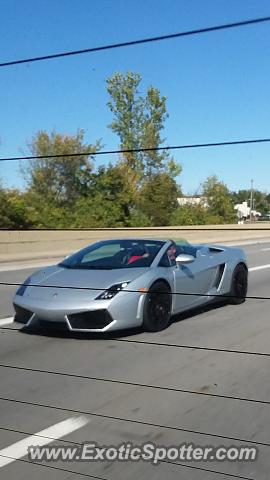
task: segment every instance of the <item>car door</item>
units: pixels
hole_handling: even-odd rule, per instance
[[[216,263],[211,255],[209,255],[208,248],[206,247],[197,250],[195,260],[191,263],[186,265],[176,264],[174,268],[175,290],[176,293],[175,298],[175,311],[179,312],[188,308],[205,303],[208,299],[207,295],[213,283],[217,269]]]

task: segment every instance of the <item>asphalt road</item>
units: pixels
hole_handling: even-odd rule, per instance
[[[155,334],[148,334],[138,331],[121,334],[119,338],[28,333],[21,331],[18,324],[0,324],[0,449],[11,448],[1,453],[10,456],[19,455],[20,441],[38,432],[45,431],[30,441],[37,445],[46,437],[61,438],[52,443],[59,446],[69,442],[94,441],[101,445],[118,445],[123,442],[138,444],[153,442],[163,445],[177,445],[190,442],[200,446],[243,445],[260,447],[258,461],[251,463],[229,462],[196,462],[177,465],[161,462],[157,467],[145,462],[50,462],[45,466],[27,463],[27,455],[6,465],[0,456],[0,479],[23,480],[38,476],[40,480],[62,480],[92,477],[110,480],[160,479],[209,480],[232,478],[268,480],[270,467],[270,384],[269,379],[270,357],[270,324],[269,320],[270,300],[248,299],[244,305],[209,308],[202,312],[178,317],[168,330]],[[250,271],[249,296],[270,296],[270,268]],[[270,264],[270,243],[246,246],[250,268]],[[0,320],[12,316],[11,298],[14,287],[0,287]],[[0,281],[20,282],[34,270],[0,271]],[[14,369],[10,366],[16,366],[69,374],[74,376]],[[263,353],[267,355],[255,355],[251,353]]]

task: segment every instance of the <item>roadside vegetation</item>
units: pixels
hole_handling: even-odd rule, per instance
[[[236,223],[237,220],[233,205],[249,199],[249,191],[230,192],[227,186],[215,176],[208,177],[200,188],[204,203],[179,205],[177,199],[183,195],[178,181],[182,168],[168,150],[130,151],[161,147],[165,141],[162,134],[167,116],[166,97],[162,96],[157,88],[149,86],[143,96],[139,91],[141,76],[133,71],[125,74],[117,73],[107,80],[108,106],[113,117],[109,127],[119,138],[119,149],[125,151],[117,159],[103,165],[97,165],[95,154],[105,147],[100,138],[89,144],[85,139],[85,131],[79,128],[73,135],[67,135],[57,132],[38,131],[33,137],[28,147],[30,156],[44,156],[37,160],[30,160],[22,165],[21,170],[26,186],[24,190],[8,189],[0,184],[0,229],[52,228],[80,228],[185,225]],[[254,195],[257,209],[266,214],[270,209],[270,195],[255,190]],[[65,157],[49,158],[49,155],[60,155]],[[72,153],[78,156],[68,156]]]

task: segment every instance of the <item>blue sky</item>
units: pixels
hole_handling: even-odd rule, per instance
[[[270,137],[269,117],[270,113],[270,23],[115,50],[4,68],[0,68],[0,157],[13,156],[27,153],[27,144],[37,130],[43,129],[72,134],[79,128],[85,128],[87,141],[92,142],[101,137],[106,149],[118,148],[118,137],[107,128],[112,116],[107,106],[106,79],[115,72],[137,71],[143,76],[141,91],[154,84],[166,96],[169,115],[164,134],[167,144],[214,142],[241,139]],[[269,0],[139,0],[18,0],[1,0],[1,31],[0,62],[4,61],[113,43],[257,17],[270,15]],[[182,151],[174,152],[175,158],[184,166],[179,181],[186,193],[198,192],[201,183],[208,175],[217,174],[232,189],[248,188],[253,177],[255,188],[270,191],[270,144]],[[3,162],[0,166],[0,175],[5,185],[22,187],[23,183],[17,162]],[[97,157],[97,164],[112,160],[112,157]]]

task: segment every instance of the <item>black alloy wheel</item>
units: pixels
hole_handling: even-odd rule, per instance
[[[245,302],[248,286],[248,272],[246,266],[243,264],[238,264],[233,272],[232,279],[230,295],[232,297],[228,300],[232,304],[240,304]]]
[[[143,328],[148,331],[155,332],[160,331],[168,327],[170,323],[171,316],[172,296],[171,291],[169,287],[165,282],[161,281],[156,281],[150,288],[146,296],[144,308],[143,323]]]

